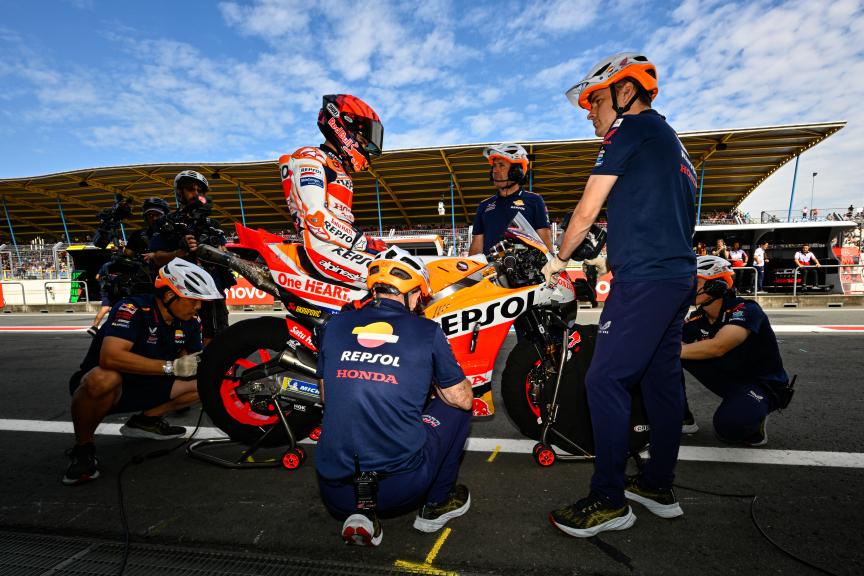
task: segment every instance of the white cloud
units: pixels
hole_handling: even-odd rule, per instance
[[[799,169],[798,195],[801,191],[801,175],[819,171],[817,206],[842,202],[858,193],[857,158],[864,146],[864,113],[858,104],[864,99],[864,10],[860,1],[849,0],[826,3],[802,1],[777,3],[765,1],[732,3],[715,1],[685,0],[673,14],[674,22],[654,34],[645,51],[658,66],[661,90],[656,104],[678,130],[708,129],[841,120],[850,120],[847,128],[802,156]],[[787,201],[791,185],[791,168],[784,168],[764,183],[744,207],[751,208],[782,208]]]

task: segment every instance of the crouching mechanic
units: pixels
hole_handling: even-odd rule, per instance
[[[71,408],[76,443],[69,452],[71,462],[62,480],[65,485],[75,485],[98,478],[99,472],[93,441],[96,428],[105,416],[113,413],[136,412],[120,429],[122,435],[135,438],[168,439],[182,437],[186,432],[183,427],[170,425],[163,417],[166,413],[188,406],[198,401],[196,374],[202,344],[201,325],[196,316],[203,301],[216,300],[223,297],[208,273],[198,266],[178,258],[161,268],[155,282],[156,293],[124,298],[113,307],[107,320],[95,337],[79,370],[70,378]]]
[[[716,435],[723,442],[759,446],[767,443],[766,423],[769,412],[787,407],[794,391],[783,365],[776,337],[764,312],[756,302],[737,297],[733,289],[733,271],[730,262],[715,256],[700,256],[697,262],[698,282],[696,300],[697,309],[690,314],[684,326],[681,356],[683,368],[723,400],[714,414],[713,423]]]
[[[291,154],[280,157],[279,162],[283,191],[298,231],[301,235],[310,270],[329,280],[345,283],[358,288],[363,288],[366,268],[373,254],[386,250],[385,242],[366,235],[355,225],[352,211],[353,185],[350,173],[361,172],[369,168],[370,158],[381,154],[383,143],[383,127],[376,112],[359,98],[345,94],[324,96],[318,119],[318,126],[326,141],[318,147],[302,147]]]
[[[451,519],[465,514],[471,505],[467,486],[455,484],[471,419],[472,391],[438,323],[415,315],[420,298],[430,295],[428,275],[423,263],[400,248],[392,247],[377,256],[368,267],[367,284],[373,298],[362,308],[345,311],[329,321],[324,330],[318,363],[324,409],[322,432],[315,455],[321,497],[326,507],[338,519],[344,519],[342,536],[346,543],[377,547],[384,535],[377,515],[397,515],[420,507],[413,528],[423,532],[436,532]],[[436,397],[430,401],[430,392],[434,390]]]

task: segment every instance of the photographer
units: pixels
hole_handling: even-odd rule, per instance
[[[202,348],[200,322],[195,317],[203,301],[212,301],[224,297],[205,270],[182,259],[175,259],[161,269],[154,284],[157,293],[124,298],[113,307],[106,322],[93,341],[78,371],[70,377],[71,409],[76,443],[69,452],[70,462],[62,481],[65,485],[76,485],[98,478],[99,474],[93,441],[96,428],[107,414],[142,411],[130,417],[120,430],[122,435],[135,438],[166,439],[178,438],[185,434],[185,428],[170,425],[163,417],[166,413],[188,406],[198,401],[196,377],[199,352]]]
[[[199,245],[206,244],[223,250],[226,243],[225,237],[217,222],[209,217],[212,205],[207,198],[209,184],[203,175],[189,169],[177,174],[174,180],[174,192],[179,209],[160,220],[156,233],[151,237],[149,249],[153,252],[152,261],[159,267],[177,258],[182,258],[193,262],[197,261],[194,254]],[[223,299],[202,304],[200,315],[205,346],[216,335],[228,327],[228,309]],[[236,283],[232,274],[225,269],[214,265],[204,264],[221,294]]]

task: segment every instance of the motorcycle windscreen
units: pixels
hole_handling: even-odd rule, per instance
[[[510,238],[517,238],[521,240],[526,244],[547,254],[548,249],[536,231],[521,213],[517,213],[508,226],[505,237]]]

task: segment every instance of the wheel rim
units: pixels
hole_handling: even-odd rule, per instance
[[[545,467],[550,466],[554,463],[555,459],[555,454],[550,450],[546,449],[539,452],[537,460],[540,465]]]
[[[278,422],[278,416],[275,409],[272,405],[268,409],[269,414],[264,414],[252,406],[249,401],[242,398],[237,394],[236,390],[240,382],[236,376],[237,368],[249,369],[259,363],[265,362],[271,359],[271,352],[266,349],[259,349],[246,358],[238,358],[226,372],[220,385],[220,396],[226,412],[236,421],[245,424],[255,426],[266,426]],[[249,360],[257,356],[258,361]]]
[[[525,383],[525,400],[527,405],[534,416],[539,419],[541,415],[540,407],[532,400],[532,390],[531,375],[534,369],[541,365],[541,361],[537,360],[534,364],[534,368],[526,374]]]
[[[297,468],[300,464],[300,457],[296,454],[292,452],[288,452],[283,457],[283,464],[285,468],[289,469],[293,469]]]

